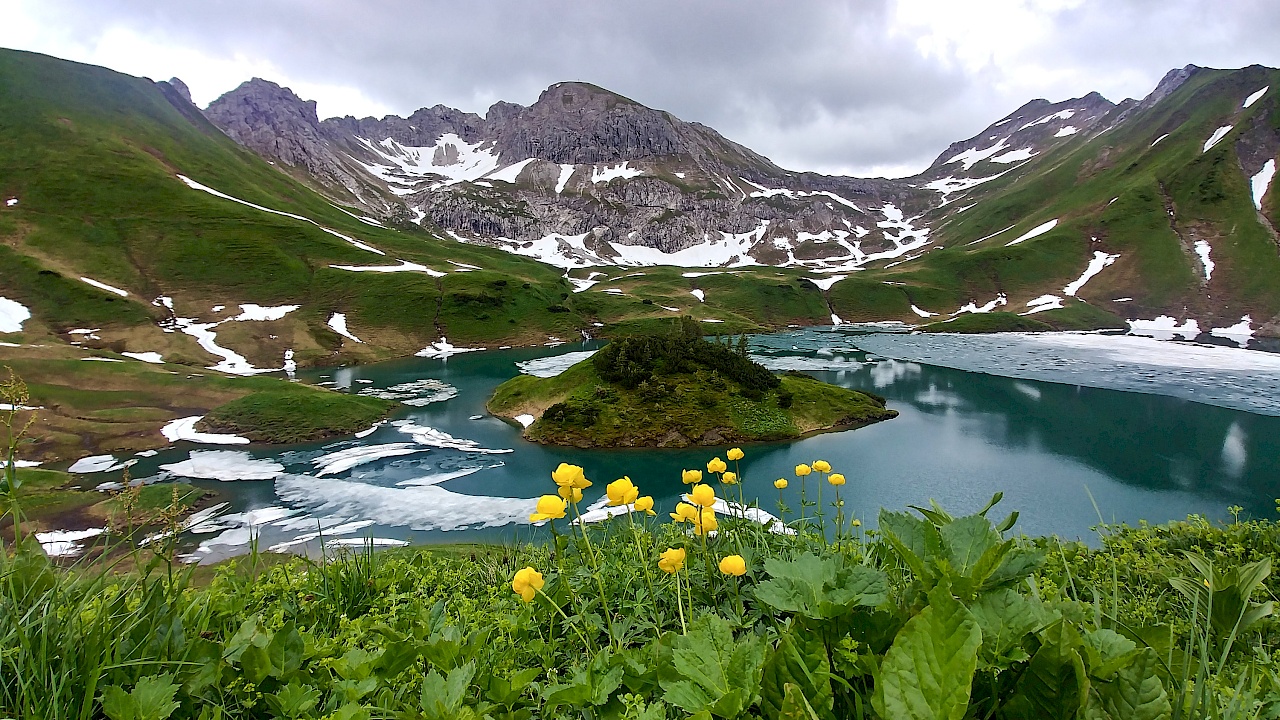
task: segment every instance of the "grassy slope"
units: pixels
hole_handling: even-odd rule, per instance
[[[527,413],[539,418],[525,433],[531,439],[545,443],[589,447],[606,447],[703,444],[784,439],[819,430],[860,426],[896,416],[896,411],[886,410],[881,402],[866,394],[826,384],[804,375],[784,375],[781,388],[793,396],[791,408],[778,407],[778,391],[772,391],[756,402],[739,395],[734,383],[708,371],[661,376],[662,388],[629,390],[600,379],[589,359],[550,379],[520,375],[498,387],[488,405],[489,411],[508,418]],[[598,414],[593,422],[553,422],[542,413],[556,403],[563,403],[575,412]]]
[[[204,417],[201,426],[216,431],[240,434],[256,442],[283,443],[302,442],[340,435],[349,435],[366,429],[389,414],[398,404],[392,401],[333,392],[316,392],[307,386],[283,384],[277,389],[259,391],[217,407]]]

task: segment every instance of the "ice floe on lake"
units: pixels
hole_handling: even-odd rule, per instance
[[[246,438],[232,434],[206,433],[195,430],[195,426],[204,416],[191,416],[171,421],[162,428],[161,432],[170,442],[185,441],[203,444],[249,444],[250,440]]]
[[[367,388],[357,391],[359,395],[397,401],[410,406],[421,407],[433,403],[445,401],[457,396],[457,389],[450,385],[434,378],[424,378],[418,380],[402,383],[384,388]]]
[[[412,443],[390,443],[377,445],[362,445],[326,454],[310,461],[318,470],[317,477],[342,473],[352,468],[386,458],[425,452],[429,449]]]
[[[510,449],[488,449],[480,447],[476,441],[456,438],[449,434],[434,428],[418,425],[411,420],[398,420],[389,423],[401,432],[409,434],[414,441],[422,445],[442,449],[452,449],[482,454],[502,454],[514,452]]]
[[[67,473],[86,473],[114,472],[132,466],[137,460],[118,461],[113,455],[97,455],[79,459],[68,468]]]
[[[197,450],[191,452],[188,459],[173,463],[159,465],[159,468],[181,477],[224,481],[267,480],[273,479],[283,473],[285,469],[283,465],[271,459],[255,459],[246,451],[219,450],[205,451]]]
[[[1131,334],[1150,337],[1157,340],[1168,341],[1177,338],[1188,340],[1194,340],[1200,333],[1200,329],[1196,320],[1188,319],[1180,325],[1175,317],[1161,315],[1153,320],[1136,319],[1127,321]]]
[[[433,343],[427,347],[415,353],[415,356],[439,359],[446,359],[454,355],[462,353],[484,350],[486,348],[463,348],[455,346],[448,342],[447,339],[442,337],[439,341]]]
[[[313,513],[377,519],[378,524],[424,531],[449,531],[467,528],[494,527],[528,522],[528,516],[536,507],[536,499],[495,497],[455,493],[437,485],[402,487],[385,487],[330,478],[317,478],[293,475],[281,475],[275,482],[276,495],[285,503],[307,509]]]
[[[515,363],[522,373],[541,378],[548,378],[557,376],[574,365],[594,355],[596,350],[573,352]]]
[[[36,539],[50,558],[72,557],[79,555],[84,549],[82,542],[99,536],[106,532],[105,528],[92,528],[82,530],[68,531],[64,530],[35,533]]]

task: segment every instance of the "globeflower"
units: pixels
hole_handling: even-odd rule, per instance
[[[858,519],[854,519],[851,523],[852,528],[853,527],[860,527],[862,524],[860,520]]]
[[[719,569],[723,574],[738,577],[743,576],[746,572],[746,567],[745,560],[739,555],[730,555],[723,558],[719,564]]]
[[[583,497],[583,491],[579,488],[571,486],[561,486],[558,490],[558,495],[566,501],[568,502],[577,503],[581,501]]]
[[[669,574],[674,574],[683,568],[686,557],[686,552],[684,549],[670,548],[660,554],[660,558],[658,565],[661,570]]]
[[[741,460],[744,456],[743,451],[739,448],[734,447],[729,450],[726,455],[728,459],[732,461],[736,461]]]
[[[609,499],[608,505],[612,506],[617,506],[628,505],[636,501],[638,494],[638,488],[636,488],[628,476],[624,477],[614,481],[606,486],[606,492]]]
[[[700,536],[704,536],[711,532],[717,531],[718,523],[713,509],[709,507],[703,507],[696,521],[695,529],[695,533]]]
[[[543,495],[538,500],[535,512],[529,516],[530,522],[539,522],[545,520],[565,518],[566,504],[564,500],[554,495]]]
[[[800,477],[804,477],[810,474],[812,471],[809,465],[804,464],[800,464],[795,467],[795,474]]]
[[[644,512],[651,516],[656,515],[656,513],[653,509],[654,503],[652,496],[644,496],[637,498],[634,502],[634,509],[638,512]]]
[[[701,482],[702,478],[702,472],[699,470],[682,470],[682,482],[685,484],[695,484]]]
[[[846,479],[842,474],[838,473],[833,473],[828,477],[828,481],[830,485],[837,486],[841,486],[846,483]]]
[[[774,488],[780,489],[778,490],[786,489],[788,485],[788,481],[784,478],[779,478],[773,482]]]
[[[714,505],[716,498],[714,490],[710,485],[700,484],[693,487],[690,493],[690,499],[696,504],[703,507],[709,507]]]
[[[531,567],[526,567],[516,572],[512,582],[513,591],[520,595],[523,602],[532,602],[537,592],[543,588],[545,581],[542,574]]]
[[[711,473],[724,473],[727,469],[727,464],[718,457],[716,457],[707,463],[707,471]]]
[[[561,463],[552,474],[553,481],[560,487],[571,487],[581,490],[591,486],[593,484],[586,479],[582,467],[565,463]]]
[[[723,483],[732,485],[738,483],[738,479],[737,474],[731,471],[727,471],[722,474],[721,479]]]
[[[698,519],[698,511],[696,507],[687,503],[682,502],[677,504],[676,508],[674,513],[670,513],[670,517],[676,522],[692,522],[696,523]]]
[[[826,460],[817,460],[812,465],[812,469],[819,472],[824,473],[830,472],[831,466]]]

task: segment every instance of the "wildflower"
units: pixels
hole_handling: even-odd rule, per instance
[[[831,468],[830,464],[824,460],[816,460],[812,465],[812,469],[822,473],[830,472]]]
[[[660,554],[660,558],[658,565],[661,570],[669,574],[674,574],[683,568],[686,557],[686,552],[684,549],[670,548]]]
[[[795,467],[795,474],[800,477],[804,477],[808,475],[812,472],[811,468],[805,464],[800,464]]]
[[[693,487],[689,495],[693,503],[703,507],[709,507],[715,504],[716,498],[714,490],[710,485],[700,484]]]
[[[841,486],[845,484],[846,480],[842,474],[838,473],[833,473],[828,477],[828,481],[830,485],[837,486]]]
[[[774,487],[780,490],[786,489],[788,485],[788,481],[784,478],[779,478],[773,482]]]
[[[694,530],[697,535],[703,536],[718,529],[718,522],[713,509],[709,507],[703,507],[697,519]]]
[[[652,516],[657,514],[653,509],[654,503],[652,496],[644,496],[637,498],[634,502],[634,509],[638,512],[644,512]]]
[[[851,526],[857,528],[855,527],[860,527],[862,524],[860,520],[859,519],[855,519],[851,521]]]
[[[743,451],[739,448],[734,447],[729,450],[726,455],[728,459],[732,461],[736,461],[741,460],[744,456]]]
[[[583,497],[583,492],[580,488],[569,486],[563,486],[558,489],[558,495],[566,501],[569,502],[576,503],[581,501]]]
[[[529,516],[530,522],[537,522],[552,519],[559,519],[565,517],[566,505],[565,501],[559,497],[552,495],[543,495],[538,500],[535,512]]]
[[[609,499],[608,505],[613,506],[627,505],[635,502],[638,496],[638,490],[634,485],[628,475],[606,485],[606,492]]]
[[[552,474],[552,478],[555,483],[562,488],[567,487],[571,487],[582,490],[593,485],[590,481],[585,478],[582,467],[565,463],[561,463]]]
[[[702,478],[702,472],[699,470],[682,470],[682,482],[685,484],[695,484],[701,482]]]
[[[670,517],[676,522],[697,522],[698,518],[698,511],[696,507],[690,504],[681,502],[677,504],[675,513],[670,513]]]
[[[711,473],[724,473],[727,469],[727,464],[718,457],[716,457],[707,463],[707,471]]]
[[[527,603],[533,600],[537,592],[543,588],[545,581],[542,574],[531,567],[526,567],[516,572],[512,582],[513,591],[520,595],[522,600]]]
[[[738,479],[737,474],[731,471],[727,471],[722,474],[721,479],[723,483],[732,485],[738,483]]]
[[[746,573],[746,565],[744,559],[739,555],[730,555],[723,558],[719,564],[719,570],[724,574],[739,577]]]

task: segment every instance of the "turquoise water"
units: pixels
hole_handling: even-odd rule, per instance
[[[1280,418],[1171,396],[993,375],[889,358],[893,337],[826,330],[807,330],[755,338],[752,349],[772,365],[801,367],[825,382],[877,392],[901,413],[899,418],[854,431],[822,434],[794,442],[747,445],[741,467],[746,495],[772,511],[779,494],[771,484],[777,476],[792,478],[785,501],[799,507],[799,484],[791,474],[795,464],[824,458],[849,479],[842,491],[847,510],[871,526],[880,507],[897,509],[934,500],[959,513],[980,507],[998,490],[1005,494],[1000,511],[1020,510],[1020,530],[1089,539],[1100,515],[1108,522],[1166,521],[1197,513],[1223,519],[1230,505],[1243,506],[1245,515],[1272,516],[1280,489]],[[521,440],[520,428],[488,415],[483,407],[494,387],[519,372],[516,362],[596,348],[583,342],[556,347],[465,353],[444,360],[413,358],[361,367],[300,373],[300,380],[329,383],[346,392],[370,391],[431,377],[457,390],[455,397],[421,407],[408,407],[394,419],[413,423],[409,429],[389,423],[362,439],[286,447],[178,445],[133,467],[133,477],[165,478],[159,466],[223,451],[222,460],[275,461],[285,469],[275,480],[195,481],[218,490],[229,503],[224,517],[193,529],[194,558],[208,560],[244,551],[252,524],[262,547],[294,542],[293,550],[316,546],[305,535],[326,529],[326,539],[380,538],[418,543],[511,539],[535,532],[525,521],[537,495],[554,491],[548,474],[560,461],[582,465],[594,483],[585,500],[595,501],[609,481],[628,474],[644,493],[653,495],[665,518],[681,493],[680,469],[698,467],[727,448],[667,450],[583,450],[542,446]],[[415,442],[408,430],[431,428],[495,453],[439,448],[378,460],[319,478],[313,460],[323,454],[353,447]],[[878,348],[872,356],[856,349],[859,343]]]

